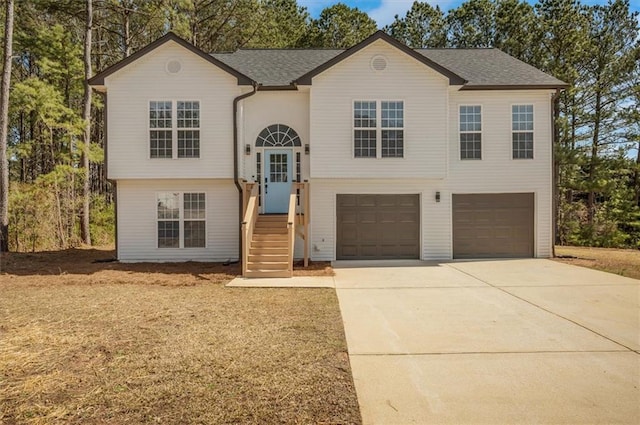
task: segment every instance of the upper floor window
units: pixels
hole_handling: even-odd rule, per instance
[[[459,113],[459,123],[460,159],[481,159],[482,143],[482,133],[481,106],[475,105],[473,106],[460,106]]]
[[[381,104],[381,112],[382,116],[381,123],[382,157],[403,157],[404,128],[403,105],[403,101],[383,101]]]
[[[157,227],[158,235],[157,244],[158,248],[182,248],[205,247],[206,235],[205,206],[205,193],[162,192],[157,195]]]
[[[149,104],[150,158],[200,158],[200,110],[198,101],[151,101]],[[173,142],[177,139],[177,144]]]
[[[512,145],[513,159],[533,159],[533,105],[512,105]]]
[[[355,101],[353,109],[354,143],[354,154],[355,158],[403,157],[404,147],[404,112],[403,101]]]
[[[172,136],[173,121],[172,118],[172,102],[168,101],[151,101],[149,109],[150,145],[150,154],[151,158],[171,158],[173,149]]]

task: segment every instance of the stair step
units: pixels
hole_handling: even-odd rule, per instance
[[[263,235],[266,234],[278,234],[278,235],[282,234],[286,235],[288,233],[288,229],[285,227],[283,228],[255,228],[253,233],[254,235],[259,234]]]
[[[275,270],[247,270],[244,277],[255,278],[287,278],[291,277],[291,273],[289,271]]]
[[[250,263],[274,262],[287,262],[289,258],[288,253],[282,254],[249,254],[248,259]]]
[[[288,255],[288,247],[275,247],[271,246],[259,247],[251,246],[249,250],[249,255]]]
[[[286,222],[288,218],[289,217],[285,214],[280,214],[282,215],[260,215],[257,217],[257,221],[260,222],[268,222],[266,221],[275,222]]]
[[[247,270],[255,271],[256,270],[288,270],[288,262],[284,261],[265,262],[263,261],[257,262],[253,262],[249,261],[247,264]]]
[[[287,241],[288,239],[288,235],[286,234],[258,234],[254,233],[252,241]]]
[[[253,240],[250,245],[250,248],[257,248],[261,249],[266,248],[272,248],[283,249],[288,250],[288,241],[284,240],[278,241]]]

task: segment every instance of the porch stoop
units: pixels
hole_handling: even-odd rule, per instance
[[[245,277],[290,277],[289,264],[289,257],[293,253],[289,253],[288,230],[287,226],[288,222],[288,218],[286,214],[278,214],[276,215],[258,215],[256,220],[252,238],[249,245],[249,252]]]

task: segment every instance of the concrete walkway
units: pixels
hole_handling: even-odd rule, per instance
[[[351,263],[335,263],[335,283],[344,322],[352,370],[364,424],[512,424],[517,423],[640,424],[640,281],[550,261],[536,259],[439,263],[409,262],[400,267],[391,263],[381,267]]]

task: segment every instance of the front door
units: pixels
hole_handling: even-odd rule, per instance
[[[265,176],[264,180],[265,208],[264,206],[265,213],[287,213],[292,181],[292,150],[280,149],[276,150],[265,150]]]

